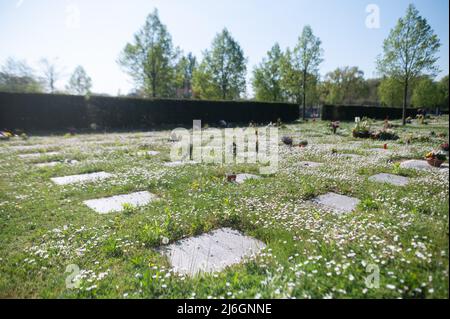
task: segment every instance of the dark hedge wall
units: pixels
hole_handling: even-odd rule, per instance
[[[402,109],[400,108],[383,107],[363,106],[344,106],[324,105],[322,108],[322,119],[332,121],[353,121],[357,117],[366,117],[374,119],[378,119],[383,120],[387,118],[392,119],[402,119]],[[407,116],[415,116],[417,113],[417,109],[407,109]]]
[[[114,97],[92,96],[88,98],[81,96],[41,94],[0,93],[0,128],[35,130],[59,130],[71,127],[82,129],[89,128],[93,122],[104,128],[116,129],[147,128],[163,125],[192,125],[192,120],[199,120],[210,125],[215,125],[221,120],[234,123],[243,123],[247,124],[251,121],[262,123],[275,122],[279,117],[284,122],[290,122],[299,118],[299,108],[296,104],[282,103],[266,103],[247,101],[215,101],[164,99],[147,99]]]

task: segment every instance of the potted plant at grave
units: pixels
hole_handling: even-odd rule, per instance
[[[9,130],[5,129],[6,130],[0,131],[0,139],[5,140],[9,140],[9,138],[11,138],[15,136],[13,132]]]
[[[337,130],[340,126],[340,122],[338,121],[334,121],[332,122],[331,122],[330,126],[334,135],[335,134],[337,133]]]
[[[445,162],[447,158],[445,154],[441,151],[432,151],[428,153],[425,156],[428,163],[430,165],[434,167],[439,167]]]
[[[76,135],[76,128],[72,127],[69,127],[68,131],[69,131],[70,136],[72,136]]]
[[[386,141],[387,140],[398,140],[399,138],[399,137],[393,130],[387,129],[383,129],[378,131],[377,132],[372,134],[372,138],[378,140]]]
[[[413,139],[413,136],[414,135],[410,134],[406,137],[405,143],[408,145],[410,145],[412,143]]]
[[[440,149],[441,147],[441,150],[445,152],[449,152],[449,144],[450,143],[446,142],[442,144],[441,143]]]
[[[299,147],[301,147],[302,148],[307,146],[308,145],[308,141],[304,140],[299,143]]]
[[[292,137],[287,136],[283,136],[282,141],[285,145],[291,146],[293,145],[293,141]]]
[[[5,133],[7,132],[0,131],[0,140],[9,140],[10,137],[9,134]]]
[[[232,174],[228,174],[226,175],[228,183],[229,182],[235,182],[237,177],[238,176],[234,173],[230,173]]]
[[[354,138],[368,138],[371,136],[369,123],[368,122],[366,119],[365,121],[357,122],[352,132]]]
[[[418,121],[419,124],[424,125],[428,125],[428,121],[426,121],[426,116],[423,114],[418,114],[416,117]]]
[[[387,130],[388,129],[390,129],[394,126],[388,121],[390,120],[386,119],[384,121],[383,128]]]

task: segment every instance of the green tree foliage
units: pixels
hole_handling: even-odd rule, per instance
[[[320,104],[321,94],[321,85],[320,79],[318,74],[307,74],[306,79],[306,104],[312,106],[317,106]]]
[[[355,67],[347,67],[338,68],[325,76],[325,80],[323,84],[324,100],[326,104],[351,104],[361,102],[368,94],[369,89],[364,77],[364,72]]]
[[[182,56],[178,62],[176,68],[176,79],[175,79],[177,91],[177,97],[190,98],[192,97],[193,89],[192,90],[193,83],[193,79],[194,73],[197,67],[197,62],[195,56],[191,55],[193,54],[189,52],[187,56]]]
[[[175,81],[176,59],[179,53],[177,49],[174,49],[171,36],[167,30],[166,26],[162,24],[159,18],[157,9],[147,17],[145,24],[134,36],[133,42],[126,45],[120,57],[118,62],[128,73],[133,78],[138,89],[143,91],[147,96],[156,97],[172,97],[175,93]]]
[[[305,96],[307,104],[314,105],[320,103],[320,95],[319,78],[318,74],[306,74],[306,95],[303,94],[305,88],[301,84],[303,81],[303,72],[294,66],[293,56],[292,51],[288,48],[281,58],[280,63],[281,78],[280,83],[281,90],[285,101],[301,104]]]
[[[305,120],[306,112],[306,104],[307,100],[306,97],[307,93],[308,75],[312,75],[314,76],[318,74],[318,68],[322,61],[323,50],[321,48],[321,40],[313,34],[312,28],[308,25],[304,27],[304,28],[296,46],[293,51],[292,58],[292,65],[294,70],[301,72],[301,82],[297,83],[302,86],[302,101],[303,109],[302,116]]]
[[[263,101],[285,101],[285,95],[283,91],[281,82],[282,74],[281,66],[282,62],[283,54],[278,43],[277,43],[267,52],[267,56],[258,66],[254,67],[252,84],[256,100]]]
[[[392,78],[400,82],[403,87],[403,124],[406,125],[406,109],[408,102],[408,92],[411,81],[423,74],[435,74],[439,69],[434,65],[438,59],[437,54],[441,45],[438,38],[425,19],[420,16],[418,11],[412,3],[408,8],[405,17],[399,19],[396,26],[390,32],[388,38],[384,41],[383,48],[383,54],[377,59],[378,70],[384,75]]]
[[[302,81],[302,74],[301,70],[295,68],[293,61],[293,55],[290,49],[288,47],[286,51],[282,56],[280,61],[281,79],[281,87],[289,102],[294,102],[300,104],[302,100],[302,87],[300,84]]]
[[[365,99],[362,103],[362,104],[369,105],[379,105],[380,103],[378,92],[381,83],[381,79],[377,78],[373,78],[371,79],[367,79],[366,82],[367,91],[367,95]]]
[[[232,100],[240,98],[241,94],[245,92],[246,88],[246,59],[243,51],[239,44],[233,38],[227,29],[225,29],[214,38],[211,49],[204,52],[204,57],[199,67],[194,74],[194,91],[199,98]]]
[[[56,92],[56,84],[61,77],[63,72],[61,68],[59,66],[57,61],[58,59],[56,58],[52,60],[50,60],[46,58],[42,58],[40,62],[42,69],[42,82],[45,84],[47,92],[52,93],[52,94]]]
[[[378,88],[378,94],[381,105],[391,107],[398,107],[402,105],[403,99],[403,85],[397,80],[393,78],[383,78]]]
[[[439,91],[441,92],[441,96],[442,100],[441,99],[440,105],[441,107],[447,110],[449,109],[449,75],[447,75],[441,79],[438,84]]]
[[[439,88],[438,84],[428,77],[423,77],[425,78],[420,79],[414,89],[411,102],[414,107],[427,108],[431,108],[439,106],[443,99],[443,95]]]
[[[69,83],[66,88],[70,93],[80,95],[85,95],[89,94],[92,86],[92,81],[82,66],[78,66],[74,71],[71,77],[70,78]]]
[[[44,91],[44,87],[40,80],[36,77],[33,69],[24,61],[19,61],[12,58],[8,58],[5,63],[0,70],[0,91],[6,92],[23,93],[39,93]]]

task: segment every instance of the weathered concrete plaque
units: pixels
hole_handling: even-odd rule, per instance
[[[194,275],[201,272],[216,272],[224,270],[227,267],[241,262],[243,258],[258,253],[260,250],[265,248],[265,244],[259,240],[246,236],[235,230],[228,228],[222,228],[206,234],[181,240],[169,246],[163,247],[160,250],[168,257],[171,264],[176,272],[190,275]]]
[[[322,195],[315,198],[312,201],[317,204],[324,207],[334,211],[338,213],[347,213],[353,211],[359,203],[360,201],[359,199],[338,194],[334,193],[329,193]]]
[[[154,194],[145,191],[143,192],[138,192],[129,194],[97,199],[84,201],[84,204],[100,214],[105,214],[115,212],[120,212],[124,210],[124,205],[128,204],[135,207],[142,206],[146,205],[157,198]]]
[[[76,183],[87,182],[91,182],[105,179],[110,178],[114,175],[104,172],[98,172],[96,173],[84,174],[80,175],[76,175],[60,177],[52,178],[51,179],[55,184],[60,185],[66,185]]]

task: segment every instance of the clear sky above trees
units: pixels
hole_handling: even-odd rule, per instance
[[[376,1],[380,8],[380,29],[369,29],[365,26],[367,1],[356,0],[336,1],[328,0],[310,1],[288,0],[281,1],[257,0],[240,1],[236,0],[216,1],[206,4],[201,0],[188,0],[154,1],[146,0],[114,1],[103,0],[91,1],[86,0],[58,1],[5,0],[0,2],[0,42],[2,46],[0,53],[0,65],[10,56],[26,60],[37,69],[41,57],[59,57],[61,64],[72,70],[78,65],[83,65],[93,81],[93,92],[116,94],[120,88],[122,95],[132,89],[132,82],[116,63],[117,57],[125,45],[142,25],[147,15],[157,6],[162,21],[167,27],[173,38],[174,45],[201,58],[201,52],[209,47],[216,33],[227,27],[242,47],[248,60],[247,71],[252,70],[262,59],[275,42],[279,42],[282,49],[294,46],[304,25],[310,24],[316,35],[323,41],[324,61],[320,66],[321,75],[347,65],[360,67],[367,77],[373,77],[376,66],[374,62],[390,30],[404,13],[408,4],[412,2],[429,22],[443,43],[438,64],[443,71],[439,77],[448,73],[449,30],[448,0],[384,0]],[[249,71],[246,84],[251,84]]]

